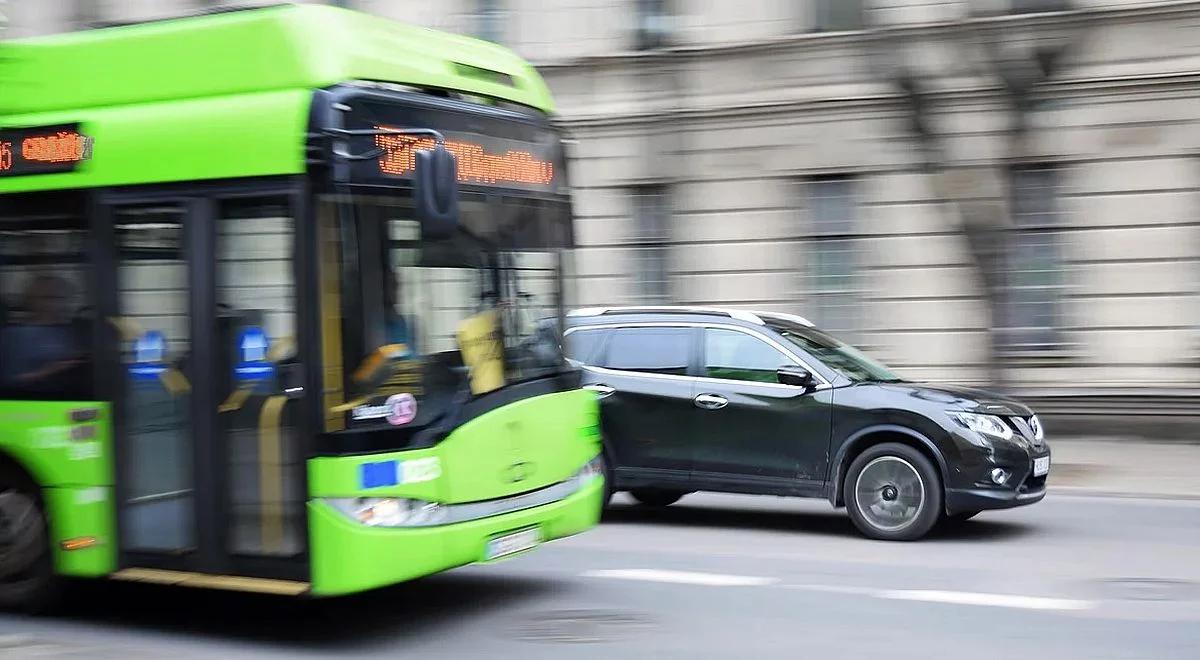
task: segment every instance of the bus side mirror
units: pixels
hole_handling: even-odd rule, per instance
[[[422,228],[422,237],[428,239],[441,239],[451,237],[458,228],[459,218],[457,165],[455,156],[440,144],[429,150],[419,150],[414,153],[415,163],[413,182],[414,213]]]

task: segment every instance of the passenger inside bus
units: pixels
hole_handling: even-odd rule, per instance
[[[23,314],[7,319],[2,338],[3,358],[0,362],[3,366],[3,379],[6,387],[23,390],[49,392],[68,388],[73,370],[84,365],[85,352],[81,350],[79,339],[72,323],[70,302],[73,298],[73,287],[65,278],[49,275],[35,275],[30,278],[25,289]]]

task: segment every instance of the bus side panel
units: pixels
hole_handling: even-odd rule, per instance
[[[56,569],[62,574],[86,576],[100,575],[115,569],[116,540],[114,532],[113,459],[110,405],[98,402],[60,402],[0,401],[0,450],[27,471],[39,488],[50,524],[51,541],[55,550]],[[62,543],[69,540],[78,542],[83,539],[83,548],[64,551]],[[89,419],[73,421],[72,412],[87,410]]]
[[[114,527],[113,488],[104,486],[86,486],[82,487],[54,487],[43,490],[43,497],[50,512],[50,531],[54,544],[54,565],[58,574],[78,577],[101,577],[117,569],[117,540]],[[64,542],[71,542],[69,548],[64,546]]]

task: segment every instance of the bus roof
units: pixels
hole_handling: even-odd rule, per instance
[[[554,108],[546,85],[534,68],[510,50],[488,42],[399,23],[333,6],[287,5],[182,18],[0,43],[0,128],[78,124],[94,141],[94,158],[72,173],[0,177],[0,192],[303,172],[304,141],[312,90],[350,81],[388,82],[428,89],[446,89],[523,105],[548,113]]]

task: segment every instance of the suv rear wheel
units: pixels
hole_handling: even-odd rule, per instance
[[[647,506],[660,507],[665,507],[678,501],[685,493],[677,491],[650,489],[640,489],[629,492],[639,503]]]
[[[869,447],[852,462],[844,483],[844,498],[850,517],[859,531],[868,537],[881,540],[904,541],[916,540],[927,534],[939,520],[943,504],[943,493],[936,468],[922,453],[911,447],[896,443],[886,443]]]

